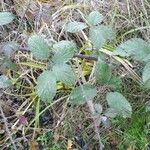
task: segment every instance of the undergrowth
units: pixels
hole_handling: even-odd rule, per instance
[[[29,149],[33,150],[37,149],[52,150],[71,150],[80,149],[87,150],[94,149],[144,150],[149,149],[149,140],[150,120],[149,116],[150,110],[149,92],[150,86],[150,67],[149,18],[149,11],[150,5],[148,1],[141,1],[137,10],[137,1],[114,1],[116,3],[95,1],[91,2],[86,1],[82,2],[63,1],[41,1],[35,2],[31,0],[30,2],[14,0],[10,2],[1,2],[0,25],[2,32],[0,47],[0,111],[0,149]],[[16,10],[11,13],[9,4],[13,6]],[[108,7],[112,10],[106,14]],[[128,13],[124,14],[126,11],[122,12],[125,9]],[[99,10],[103,4],[103,9]],[[133,13],[130,8],[134,8]]]

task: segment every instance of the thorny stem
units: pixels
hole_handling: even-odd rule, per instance
[[[17,150],[17,148],[14,142],[10,132],[8,126],[7,120],[5,116],[2,108],[1,103],[0,104],[0,110],[2,117],[3,118],[6,130],[6,131],[13,146],[14,150]]]
[[[104,49],[100,49],[99,51],[104,53],[112,57],[114,58],[112,59],[114,59],[121,63],[127,70],[127,71],[131,73],[134,78],[135,79],[137,80],[139,84],[143,85],[142,79],[138,76],[134,70],[132,69],[130,64],[126,59],[118,57],[119,56],[114,56],[111,51]],[[98,57],[96,56],[91,56],[80,54],[75,54],[74,57],[77,58],[85,59],[89,60],[98,61]],[[29,50],[31,49],[27,48],[20,47],[19,50],[22,51],[31,51]]]
[[[101,137],[99,131],[99,130],[95,121],[96,120],[95,116],[95,112],[94,105],[92,100],[88,100],[87,103],[88,106],[90,110],[93,121],[95,130],[95,132],[99,141],[99,150],[103,150],[104,146],[102,142]]]
[[[85,55],[81,54],[76,54],[73,56],[79,58],[84,59],[97,61],[98,59],[98,57]]]
[[[81,85],[80,81],[79,79],[79,83],[81,87],[83,94],[85,97],[87,104],[91,113],[91,116],[93,120],[94,125],[95,133],[99,141],[99,150],[103,150],[104,146],[102,142],[98,127],[97,126],[95,115],[96,113],[95,112],[94,103],[93,105],[93,100],[91,99],[87,99],[89,98],[85,96],[87,94],[84,94],[84,89],[82,87],[82,83]],[[82,75],[82,70],[77,60],[78,69],[79,67],[79,72],[81,72],[82,80],[83,83],[86,84],[86,80],[83,74]]]
[[[98,57],[94,56],[90,56],[81,54],[76,54],[73,56],[79,58],[84,59],[96,61],[98,60]],[[27,47],[20,47],[19,50],[21,51],[28,52],[32,51]]]

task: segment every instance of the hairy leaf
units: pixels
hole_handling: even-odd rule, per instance
[[[9,80],[7,76],[3,75],[1,75],[0,78],[0,88],[7,88],[12,85],[11,80]]]
[[[89,23],[89,24],[94,25],[96,25],[102,22],[103,20],[103,15],[101,14],[97,11],[92,11],[89,15],[87,19]]]
[[[108,108],[105,113],[104,115],[110,118],[115,118],[117,115],[118,114],[116,110],[112,108]]]
[[[142,60],[147,63],[150,61],[150,53]],[[149,44],[149,46],[150,46],[150,45]]]
[[[54,65],[52,71],[53,69],[53,73],[54,73],[57,80],[62,82],[69,86],[71,86],[75,84],[76,78],[74,73],[71,67],[68,65],[64,63],[65,64],[58,64]]]
[[[102,47],[108,39],[109,40],[110,40],[114,38],[115,34],[111,28],[106,26],[100,25],[102,26],[99,26],[91,27],[89,33],[89,37],[92,43],[94,48],[97,49],[103,48]]]
[[[0,59],[0,70],[4,70],[3,71],[7,69],[15,70],[16,71],[17,69],[17,65],[14,63],[13,63],[11,59],[7,57],[3,57],[1,61]]]
[[[95,76],[96,74],[96,79],[97,83],[102,84],[108,83],[111,77],[111,70],[108,64],[102,61],[98,61],[96,65]]]
[[[111,122],[109,118],[105,116],[102,116],[101,119],[102,123],[104,127],[109,129],[111,126]]]
[[[130,104],[122,94],[117,92],[112,92],[108,93],[106,97],[109,107],[113,109],[121,115],[126,118],[127,117],[131,117],[132,112],[132,108]]]
[[[150,112],[150,99],[146,104],[146,112]]]
[[[38,77],[37,82],[37,93],[38,95],[41,99],[43,101],[51,102],[51,101],[54,97],[56,93],[56,78],[54,74],[50,71],[45,71]]]
[[[68,61],[74,56],[76,49],[76,44],[72,41],[62,40],[64,41],[61,41],[53,45],[53,47],[55,51],[55,53],[52,59],[52,61],[56,64],[60,64]]]
[[[6,56],[9,58],[13,56],[13,54],[17,51],[19,47],[17,43],[12,41],[11,42],[7,42],[1,43],[0,48],[0,52],[1,52]]]
[[[75,104],[80,104],[78,105],[83,104],[87,101],[90,100],[92,100],[97,94],[96,88],[92,87],[94,86],[88,85],[82,85],[77,87],[71,92],[71,101]]]
[[[8,24],[13,21],[13,20],[15,17],[12,13],[8,12],[0,12],[0,24],[1,26],[4,25]]]
[[[145,85],[145,87],[150,88],[150,63],[147,63],[143,70],[142,77],[143,81]]]
[[[112,86],[110,87],[114,90],[119,90],[121,87],[122,82],[121,78],[113,76],[112,76],[108,83],[106,83],[110,86]]]
[[[48,59],[49,55],[49,47],[48,45],[41,36],[34,34],[36,35],[33,35],[29,38],[28,43],[29,46],[34,57],[38,59],[44,60]]]
[[[96,113],[101,114],[103,110],[103,109],[102,105],[97,103],[98,104],[94,104],[94,106]]]
[[[88,27],[87,26],[85,23],[81,22],[73,21],[75,22],[71,22],[66,25],[65,30],[66,32],[75,33],[79,32]]]
[[[143,70],[143,72],[142,76],[143,82],[147,82],[145,81],[150,80],[150,63],[147,63]]]
[[[144,60],[150,53],[150,45],[145,41],[139,38],[133,38],[119,45],[115,51],[114,50],[114,55],[119,55],[123,57],[133,56],[136,60],[142,61],[146,61]]]
[[[146,89],[150,89],[150,80],[147,80],[144,84],[144,88]]]

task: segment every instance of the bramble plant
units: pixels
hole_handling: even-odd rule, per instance
[[[126,98],[119,92],[120,85],[122,84],[121,77],[114,75],[112,69],[113,66],[106,61],[107,55],[113,58],[117,62],[121,63],[131,74],[134,80],[138,81],[143,88],[150,89],[150,44],[142,39],[138,38],[133,38],[126,41],[122,43],[118,46],[112,51],[108,50],[105,47],[106,43],[111,41],[115,39],[115,33],[110,26],[102,25],[103,17],[98,11],[92,11],[88,16],[83,18],[84,22],[73,21],[68,23],[67,24],[64,29],[66,33],[76,34],[81,33],[85,39],[85,43],[89,43],[87,51],[91,54],[86,56],[86,50],[80,49],[74,41],[64,40],[58,42],[52,43],[47,43],[45,39],[38,34],[34,33],[28,40],[28,46],[34,58],[40,61],[43,61],[47,63],[46,67],[37,79],[36,92],[40,100],[48,103],[52,102],[56,94],[57,90],[57,84],[61,82],[70,89],[70,102],[76,105],[82,105],[87,103],[91,111],[93,118],[96,116],[96,113],[101,114],[101,121],[104,122],[107,118],[114,117],[117,115],[123,116],[124,118],[131,117],[132,113],[132,108],[130,104]],[[113,91],[106,93],[106,99],[109,107],[107,111],[103,112],[101,104],[94,104],[93,100],[97,95],[97,85],[104,86],[109,86]],[[82,69],[79,63],[80,58],[87,59],[89,58],[88,62],[91,61],[92,66],[91,71],[88,75],[90,76],[94,75],[96,80],[94,84],[83,75]],[[127,58],[131,58],[134,60],[138,61],[144,65],[141,79],[139,76],[132,68],[130,63],[127,60]],[[3,60],[7,61],[11,56],[15,52],[13,51],[18,49],[17,43],[13,42],[9,44],[10,50],[6,52],[4,47],[3,50]],[[7,13],[0,13],[0,25],[4,25],[11,22],[14,18],[13,14]],[[0,88],[7,88],[16,82],[9,79],[4,75],[0,75]],[[85,33],[84,30],[88,31],[88,37]],[[7,66],[12,67],[9,61]],[[98,132],[96,128],[95,130],[96,134]],[[96,62],[93,64],[93,60]],[[0,62],[3,64],[5,62]]]

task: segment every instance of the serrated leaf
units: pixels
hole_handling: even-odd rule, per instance
[[[69,23],[68,23],[65,28],[65,30],[66,32],[75,33],[79,32],[88,27],[87,26],[85,23],[81,22],[74,21]]]
[[[150,112],[150,99],[146,104],[146,112]]]
[[[71,101],[75,104],[80,104],[78,105],[83,104],[89,100],[92,100],[97,94],[96,88],[92,87],[94,86],[88,85],[83,85],[76,87],[71,93]]]
[[[112,92],[108,93],[106,97],[109,107],[113,109],[121,115],[126,118],[127,117],[131,117],[132,112],[132,108],[130,104],[122,94],[118,92]]]
[[[103,108],[101,104],[94,104],[94,106],[96,113],[101,114],[103,110]]]
[[[111,123],[108,117],[104,116],[102,116],[101,119],[102,123],[105,128],[110,128],[111,127]]]
[[[101,14],[97,11],[92,11],[89,15],[87,19],[89,24],[94,25],[96,25],[102,22],[103,20],[103,15]]]
[[[54,97],[56,93],[56,78],[54,74],[50,71],[45,71],[38,77],[37,82],[37,93],[38,95],[41,99],[43,101],[51,102],[51,101]]]
[[[71,86],[75,85],[76,78],[72,68],[68,65],[66,64],[57,64],[53,66],[52,70],[55,75],[56,79],[59,81],[60,81],[69,86]]]
[[[110,87],[114,90],[119,90],[121,88],[121,84],[122,84],[121,78],[113,76],[112,76],[108,83],[106,83],[110,86],[112,86]]]
[[[55,50],[55,53],[52,59],[52,61],[56,64],[60,64],[66,62],[67,62],[74,56],[76,49],[76,44],[72,41],[62,40],[64,41],[61,41],[53,45],[53,49]]]
[[[133,56],[136,60],[143,61],[144,61],[144,60],[147,56],[148,55],[150,54],[150,45],[145,41],[139,38],[133,38],[129,40],[128,40],[125,42],[119,45],[116,50],[115,50],[113,54],[116,55],[118,55],[124,57]]]
[[[9,12],[0,12],[0,24],[1,26],[4,25],[8,24],[13,21],[14,17],[15,18],[14,14],[13,14]]]
[[[92,43],[94,48],[97,49],[103,48],[102,47],[106,42],[108,40],[112,40],[115,36],[115,34],[111,28],[106,26],[100,25],[102,26],[99,26],[91,27],[89,33],[89,39],[90,39]]]
[[[115,112],[115,109],[111,108],[108,108],[105,113],[104,115],[110,118],[115,118],[117,115],[118,114],[116,110]]]
[[[35,34],[31,36],[28,40],[28,44],[31,51],[34,57],[38,59],[44,60],[48,59],[49,55],[49,47],[48,45],[42,37],[38,35]]]
[[[142,60],[147,63],[150,61],[150,54],[149,54]]]
[[[0,88],[7,88],[12,85],[11,80],[9,80],[7,76],[3,75],[1,75],[0,78]]]
[[[145,81],[150,80],[150,63],[147,63],[143,70],[142,76],[143,82],[147,82]]]
[[[150,63],[147,63],[143,70],[142,77],[144,84],[146,88],[150,88]]]
[[[14,63],[13,63],[11,59],[7,57],[3,57],[3,58],[0,62],[0,70],[1,70],[5,71],[3,70],[8,69],[15,70],[16,72],[17,69],[17,65]]]
[[[144,84],[144,88],[146,89],[150,89],[150,80],[147,80]]]
[[[108,83],[111,77],[111,73],[112,75],[111,70],[108,64],[102,61],[98,61],[96,65],[95,71],[96,79],[97,83],[102,84]]]
[[[9,42],[5,42],[0,45],[0,52],[1,52],[6,56],[9,58],[13,56],[13,54],[17,51],[19,47],[17,43],[13,41]]]

